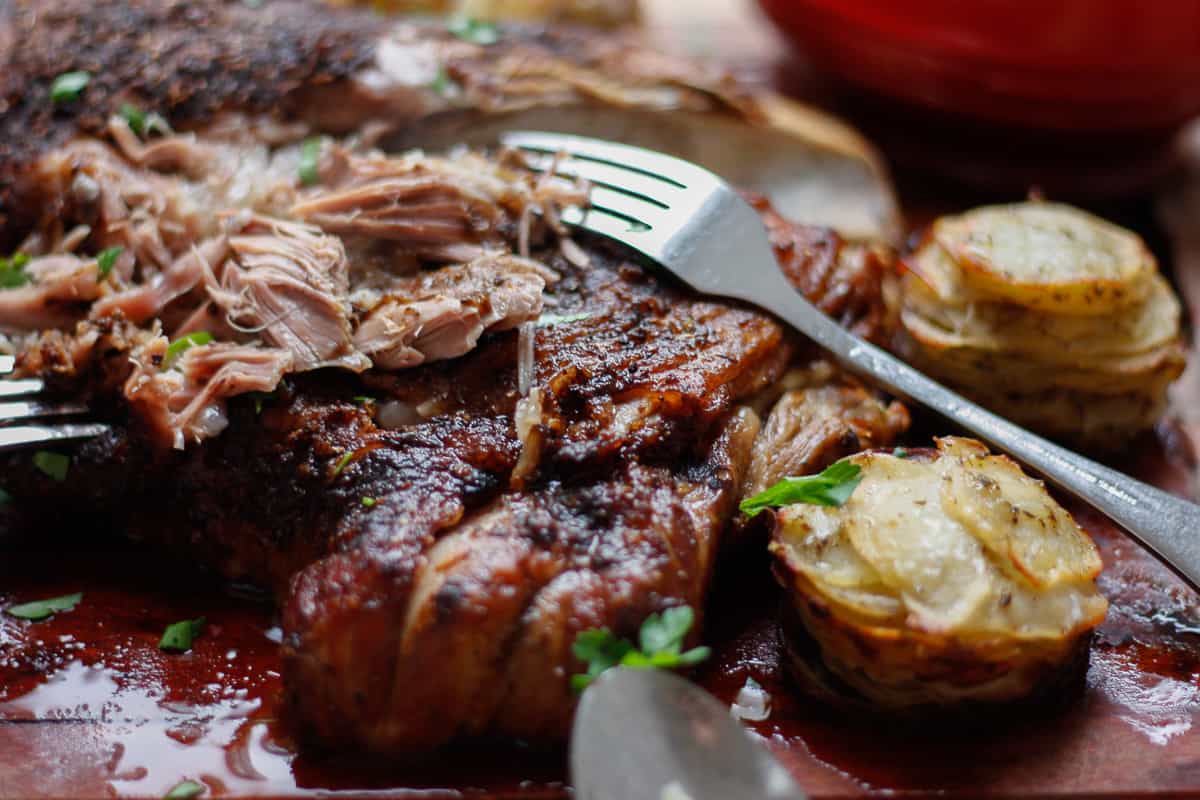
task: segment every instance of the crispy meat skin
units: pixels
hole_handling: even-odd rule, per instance
[[[367,13],[326,14],[319,26],[309,16],[320,11],[302,0],[275,0],[260,10],[241,2],[188,2],[184,0],[97,0],[17,0],[0,6],[0,44],[7,38],[11,44],[0,49],[0,217],[0,232],[12,234],[26,220],[23,200],[36,190],[20,185],[24,170],[43,149],[62,143],[79,130],[98,134],[123,99],[168,116],[173,124],[203,122],[222,109],[271,110],[300,86],[332,83],[360,69],[373,58],[373,34],[379,24]],[[58,107],[49,100],[49,86],[56,75],[73,70],[88,70],[94,77],[78,102]],[[199,29],[214,35],[197,36]]]

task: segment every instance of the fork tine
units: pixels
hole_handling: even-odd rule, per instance
[[[694,164],[671,156],[621,144],[572,135],[527,131],[505,133],[501,138],[501,143],[509,147],[553,155],[563,151],[573,157],[603,163],[620,169],[636,171],[648,177],[685,189],[693,182],[705,182],[711,179],[710,173]]]
[[[677,185],[646,177],[643,173],[598,162],[570,159],[560,159],[540,153],[526,156],[526,162],[534,171],[547,172],[553,168],[553,174],[569,178],[583,178],[595,187],[601,187],[642,199],[664,209],[669,208],[672,195],[680,191]]]
[[[641,227],[652,227],[651,221],[666,209],[658,204],[649,202],[632,195],[621,193],[594,185],[589,192],[589,207],[603,210],[611,215],[626,218],[635,230]]]
[[[32,425],[0,427],[0,451],[36,445],[90,438],[101,435],[109,430],[107,425],[100,424],[84,424],[80,425],[45,426]]]
[[[78,403],[47,403],[35,399],[0,402],[0,425],[13,421],[38,418],[68,416],[86,413],[88,409],[85,405]]]
[[[28,395],[36,394],[44,390],[44,382],[40,379],[34,379],[29,379],[5,380],[0,380],[0,398],[18,397]]]
[[[0,355],[0,374],[6,374],[12,372],[15,366],[15,357],[11,355]]]
[[[565,210],[562,215],[562,219],[566,224],[579,227],[616,239],[623,241],[639,250],[638,241],[639,236],[651,232],[651,227],[602,207],[592,206],[585,210],[570,208]]]

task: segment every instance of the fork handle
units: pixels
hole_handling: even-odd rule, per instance
[[[782,280],[779,290],[752,301],[767,308],[831,352],[851,370],[866,375],[895,394],[932,409],[1043,474],[1046,478],[1106,514],[1195,588],[1200,589],[1200,506],[1134,479],[1033,434],[953,392],[887,352],[856,337],[823,314]]]

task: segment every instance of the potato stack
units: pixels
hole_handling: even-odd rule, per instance
[[[1045,202],[979,208],[959,216],[939,218],[915,253],[903,262],[899,351],[916,366],[1014,422],[1090,449],[1112,450],[1155,423],[1165,408],[1167,389],[1186,364],[1180,329],[1180,302],[1159,272],[1156,261],[1138,235],[1071,207]]]

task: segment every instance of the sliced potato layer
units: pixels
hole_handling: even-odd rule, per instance
[[[1156,272],[1154,258],[1137,235],[1080,210],[1064,205],[1044,203],[1024,203],[980,208],[957,217],[942,218],[934,225],[934,238],[966,273],[966,281],[981,291],[1027,307],[1063,313],[1104,315],[1140,299],[1144,279]]]
[[[1108,605],[1094,584],[1101,566],[1095,545],[1045,489],[1006,457],[989,455],[983,445],[967,439],[938,439],[937,451],[917,451],[904,458],[885,453],[861,453],[850,459],[862,469],[862,481],[844,506],[833,508],[799,504],[780,511],[771,547],[780,567],[776,570],[808,635],[817,643],[825,667],[866,698],[893,706],[1016,698],[1038,689],[1045,677],[1070,660],[1089,631],[1103,619]]]
[[[1027,427],[1094,449],[1114,449],[1156,422],[1170,385],[1186,366],[1181,334],[1181,304],[1169,284],[1158,273],[1154,259],[1136,235],[1067,206],[1029,203],[986,208],[938,220],[923,245],[904,262],[907,270],[901,281],[899,351],[919,368]]]

